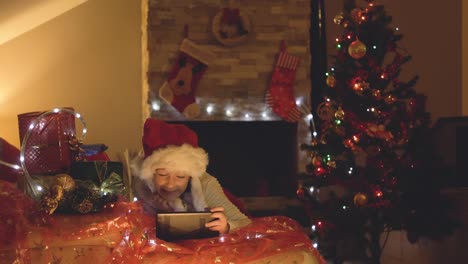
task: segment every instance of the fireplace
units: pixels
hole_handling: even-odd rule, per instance
[[[297,136],[297,123],[289,123],[282,121],[253,121],[249,122],[241,121],[173,121],[169,123],[183,124],[196,131],[199,137],[199,145],[207,151],[210,160],[207,171],[218,179],[222,185],[235,195],[239,197],[262,196],[289,196],[295,192],[296,183],[298,151]]]

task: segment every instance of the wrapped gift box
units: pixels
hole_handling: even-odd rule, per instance
[[[18,115],[19,134],[22,146],[24,144],[24,157],[26,167],[30,174],[35,175],[55,174],[68,171],[71,164],[76,158],[79,152],[70,149],[70,141],[75,134],[75,118],[73,114],[68,112],[61,112],[49,114],[39,118],[44,112],[31,112]],[[29,137],[25,143],[23,141],[33,122],[35,124],[30,133]],[[71,107],[67,109],[73,110]]]

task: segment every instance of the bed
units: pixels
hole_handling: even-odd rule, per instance
[[[145,213],[140,203],[121,201],[111,204],[101,212],[92,214],[78,215],[63,214],[45,215],[41,214],[34,209],[34,202],[20,192],[11,183],[0,181],[0,259],[0,263],[144,263],[246,263],[250,264],[285,263],[326,263],[313,246],[310,240],[296,221],[285,216],[276,216],[252,218],[252,224],[225,235],[213,238],[186,240],[171,243],[156,238],[155,217]]]

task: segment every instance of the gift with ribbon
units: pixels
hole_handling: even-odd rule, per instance
[[[75,116],[72,108],[64,108],[70,111],[62,111],[34,112],[24,113],[18,115],[19,134],[22,146],[24,149],[24,163],[31,175],[51,175],[68,171],[70,165],[79,157],[79,150],[81,142],[75,137]]]

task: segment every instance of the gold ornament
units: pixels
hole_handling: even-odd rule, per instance
[[[339,25],[343,22],[344,16],[343,18],[343,13],[341,13],[335,16],[333,21],[334,21],[335,24]]]
[[[63,189],[63,191],[67,192],[72,190],[75,189],[76,184],[74,180],[70,175],[66,174],[58,174],[54,176],[54,184],[57,185],[61,186]]]
[[[359,59],[365,56],[366,52],[366,45],[358,39],[349,44],[348,51],[348,52],[351,57],[355,59]]]
[[[363,193],[359,192],[357,193],[356,193],[353,199],[354,204],[359,207],[365,206],[367,203],[367,196]]]
[[[317,113],[319,118],[324,121],[331,121],[333,117],[334,110],[332,106],[329,102],[323,102],[318,105]]]
[[[320,167],[322,165],[322,161],[321,158],[317,157],[319,156],[314,156],[312,159],[312,163],[314,166],[315,167]]]
[[[339,107],[337,111],[336,111],[334,115],[336,119],[340,120],[344,120],[345,114],[345,113],[341,107]]]
[[[328,166],[332,168],[336,168],[336,162],[334,161],[328,161],[327,163],[327,167]]]
[[[329,75],[327,78],[326,83],[328,86],[333,88],[333,86],[334,88],[336,84],[336,80],[334,76],[333,75]]]

